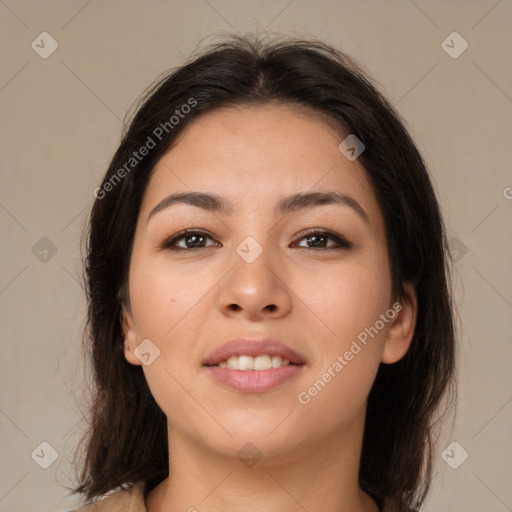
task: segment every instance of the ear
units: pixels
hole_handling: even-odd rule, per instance
[[[134,355],[134,351],[138,345],[133,316],[130,308],[124,304],[122,306],[121,315],[122,333],[124,340],[124,355],[128,362],[134,365],[141,365],[141,361]]]
[[[394,303],[392,308],[397,314],[390,323],[381,360],[384,364],[391,364],[396,362],[404,356],[409,348],[412,341],[416,324],[417,312],[417,298],[415,290],[412,284],[408,283],[404,283],[404,288],[406,295]]]

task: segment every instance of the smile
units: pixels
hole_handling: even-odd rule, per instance
[[[244,355],[231,355],[228,359],[219,362],[218,366],[222,368],[228,367],[227,368],[235,370],[253,370],[260,371],[269,370],[272,368],[277,368],[291,364],[289,359],[285,359],[278,355],[271,356],[267,354],[263,354],[255,357]]]

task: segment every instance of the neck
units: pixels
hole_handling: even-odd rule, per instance
[[[223,512],[227,510],[236,510],[242,512],[300,512],[316,510],[327,512],[378,512],[378,508],[374,501],[359,488],[358,474],[363,425],[359,420],[342,434],[335,432],[330,436],[295,447],[292,451],[268,456],[264,452],[256,464],[248,458],[241,460],[237,457],[218,453],[203,445],[199,439],[192,438],[176,428],[168,426],[169,446],[170,476],[149,493],[146,499],[147,512],[168,512],[179,510],[194,512]],[[256,449],[247,447],[245,452],[256,456]],[[244,441],[236,445],[245,446]]]

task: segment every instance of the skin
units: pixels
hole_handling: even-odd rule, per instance
[[[161,352],[151,364],[142,366],[153,396],[168,418],[170,476],[145,498],[148,511],[276,511],[377,512],[376,503],[358,487],[358,472],[367,397],[381,362],[390,364],[404,356],[412,340],[416,319],[417,303],[413,288],[406,284],[408,296],[399,299],[403,309],[305,406],[297,401],[298,394],[308,390],[349,347],[358,334],[374,324],[398,298],[393,297],[383,217],[365,171],[358,161],[349,161],[337,148],[347,134],[314,112],[285,105],[231,107],[208,112],[189,125],[157,165],[145,191],[136,228],[129,277],[129,303],[122,308],[126,360],[135,365],[142,364],[133,352],[142,341],[149,338]],[[303,354],[307,362],[296,377],[263,393],[244,393],[219,384],[202,365],[203,360],[226,341],[244,335],[276,338]],[[368,214],[368,224],[349,206],[330,203],[275,216],[273,209],[278,200],[295,192],[340,191],[354,198]],[[194,191],[215,193],[233,201],[234,211],[230,214],[207,211],[191,205],[176,204],[147,219],[150,211],[170,193]],[[165,240],[187,227],[208,231],[203,248],[175,251],[161,247]],[[327,249],[318,248],[303,232],[310,228],[329,230],[348,239],[353,247],[336,249],[336,240],[326,239]],[[248,236],[252,236],[264,250],[252,264],[241,258],[235,248]],[[250,441],[263,456],[254,466],[246,467],[236,453]],[[180,247],[194,246],[190,239],[175,241]]]

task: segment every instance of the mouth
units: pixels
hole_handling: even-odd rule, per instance
[[[266,339],[257,340],[244,338],[230,341],[216,350],[203,362],[203,366],[207,369],[214,380],[223,385],[244,392],[263,392],[287,381],[298,374],[306,363],[304,357],[296,351],[278,341]]]
[[[292,362],[288,359],[282,358],[281,356],[277,355],[262,354],[255,357],[247,355],[231,355],[228,359],[220,361],[218,364],[212,365],[205,365],[205,366],[225,368],[236,370],[247,371],[251,370],[260,371],[264,371],[290,365],[300,366],[301,364]]]
[[[290,364],[300,365],[305,363],[305,358],[297,351],[279,341],[270,339],[260,339],[240,338],[229,341],[216,349],[203,361],[203,366],[217,366],[243,370],[266,370]]]

